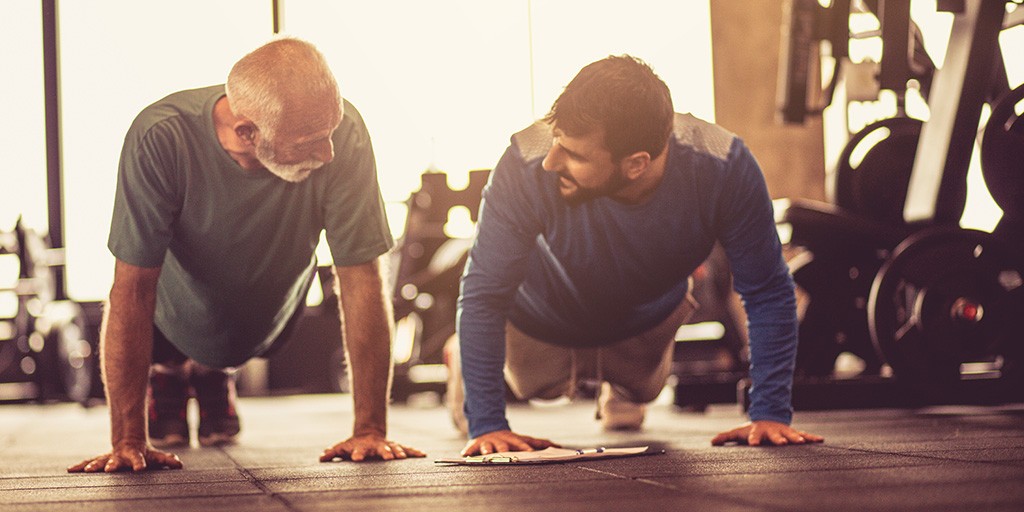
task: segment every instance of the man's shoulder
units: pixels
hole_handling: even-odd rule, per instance
[[[332,135],[332,140],[335,147],[335,159],[324,167],[328,169],[334,168],[339,170],[347,168],[353,158],[360,158],[372,152],[371,138],[365,121],[362,115],[353,103],[343,97],[342,102],[343,115],[339,125]]]
[[[171,120],[179,120],[185,118],[201,119],[209,109],[212,113],[212,103],[224,94],[224,85],[217,85],[194,89],[184,90],[172,93],[154,102],[143,109],[134,120],[131,131],[141,134],[147,133],[152,127]]]
[[[142,112],[147,113],[164,114],[202,111],[211,102],[225,94],[224,84],[178,91],[161,98],[145,108]]]
[[[354,104],[347,99],[343,98],[342,103],[343,116],[342,117],[342,125],[352,125],[361,127],[365,130],[365,121],[361,114]]]
[[[674,119],[673,133],[676,145],[687,147],[698,153],[704,154],[723,161],[727,159],[737,135],[716,124],[705,121],[690,114],[676,113]]]
[[[718,125],[702,120],[690,114],[676,113],[674,117],[673,135],[677,144],[721,160],[727,159],[733,143],[737,135]],[[551,126],[543,121],[537,121],[512,136],[512,144],[526,163],[546,156],[552,145],[553,139]]]
[[[526,128],[516,133],[512,137],[512,144],[518,151],[523,160],[526,162],[542,158],[547,154],[553,144],[552,131],[550,125],[543,121],[537,121]]]

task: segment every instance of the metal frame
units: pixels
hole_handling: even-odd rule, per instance
[[[910,3],[905,0],[880,0],[877,14],[881,27],[881,37],[883,41],[883,53],[878,81],[881,89],[886,89],[896,91],[901,94],[906,88],[907,82],[911,75],[910,66],[910,46],[911,30]]]
[[[1000,58],[998,37],[1005,13],[1005,1],[970,0],[965,3],[963,11],[955,14],[945,61],[936,74],[931,93],[930,118],[923,127],[904,209],[904,219],[909,222],[921,221],[954,224],[959,222],[966,202],[967,174],[976,139],[981,110],[992,89],[993,68],[996,58]]]
[[[42,0],[42,22],[45,116],[45,134],[47,179],[48,231],[50,245],[52,249],[49,254],[55,282],[57,300],[67,299],[65,276],[64,245],[64,214],[61,129],[59,58],[59,40],[57,0]]]
[[[274,34],[279,34],[282,30],[284,18],[283,17],[283,9],[281,0],[271,0],[272,14],[272,29]]]

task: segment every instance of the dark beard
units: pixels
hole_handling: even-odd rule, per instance
[[[591,188],[584,187],[570,175],[566,174],[558,173],[558,175],[567,179],[576,185],[576,189],[568,195],[562,194],[563,199],[571,206],[576,206],[600,197],[610,196],[624,188],[629,184],[628,181],[621,170],[617,170],[603,183]]]

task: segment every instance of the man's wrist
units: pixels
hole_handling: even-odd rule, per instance
[[[356,426],[353,430],[353,437],[372,436],[386,437],[387,435],[386,428],[379,426]]]
[[[112,447],[115,451],[119,449],[128,448],[140,449],[148,446],[148,440],[145,436],[141,438],[132,436],[134,437],[124,437],[112,441]]]
[[[507,420],[503,418],[499,421],[475,421],[471,419],[469,421],[470,425],[469,430],[469,437],[473,439],[492,432],[505,430],[510,431],[511,429]]]
[[[762,421],[768,421],[790,425],[792,422],[792,414],[754,414],[749,416],[751,422]]]

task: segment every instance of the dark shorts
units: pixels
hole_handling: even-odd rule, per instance
[[[162,364],[170,366],[179,366],[190,358],[183,353],[154,325],[153,330],[153,339],[152,362],[156,364]],[[261,353],[256,357],[268,357],[279,350],[290,337],[303,314],[305,309],[305,301],[300,301],[298,306],[277,338]]]

